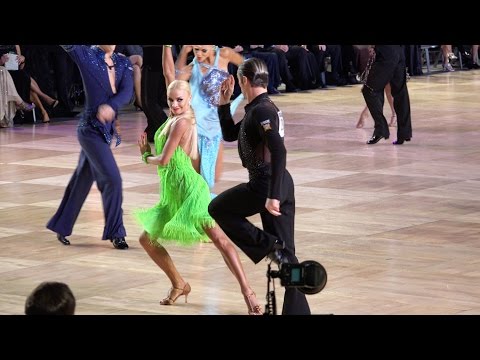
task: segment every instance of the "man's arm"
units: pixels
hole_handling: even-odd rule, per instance
[[[268,107],[256,108],[255,118],[258,124],[259,130],[266,142],[266,145],[270,152],[271,158],[271,178],[268,196],[271,199],[275,199],[280,200],[280,196],[283,177],[286,167],[286,150],[283,137],[279,134],[279,121],[280,121],[278,113],[275,108]]]
[[[223,139],[228,142],[237,141],[240,127],[240,122],[235,125],[230,109],[230,103],[223,105],[218,106],[218,112],[222,133]]]
[[[232,75],[229,76],[222,84],[220,88],[220,95],[218,111],[222,133],[223,138],[225,141],[232,142],[238,139],[238,135],[240,127],[240,122],[235,124],[231,113],[230,104],[230,99],[233,93],[234,85],[234,79]]]

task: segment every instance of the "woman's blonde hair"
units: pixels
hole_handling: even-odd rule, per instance
[[[194,160],[198,158],[198,150],[197,131],[195,115],[192,107],[189,105],[186,111],[180,115],[174,116],[170,108],[169,119],[163,130],[162,129],[161,135],[168,136],[172,124],[181,119],[185,119],[189,120],[192,125],[192,130],[190,133],[189,138],[191,146],[191,150],[188,154],[189,157]],[[181,90],[185,91],[188,95],[189,99],[191,99],[191,90],[190,85],[187,81],[181,80],[173,80],[169,85],[167,89],[167,98],[173,89]]]

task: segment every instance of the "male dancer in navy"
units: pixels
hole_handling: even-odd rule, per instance
[[[117,116],[119,108],[129,102],[133,94],[133,70],[130,61],[124,56],[114,53],[115,45],[99,45],[90,47],[83,45],[61,45],[67,52],[78,66],[82,77],[86,96],[85,109],[77,129],[77,135],[81,148],[79,161],[76,169],[67,187],[62,201],[56,213],[48,223],[47,228],[57,233],[57,239],[64,245],[71,244],[66,237],[71,235],[74,224],[94,181],[101,193],[105,219],[105,224],[102,240],[110,240],[116,249],[127,249],[128,245],[125,240],[126,233],[123,222],[122,199],[122,180],[110,146],[111,142],[115,137],[117,147],[121,141],[118,131]]]
[[[234,87],[234,79],[231,75],[222,85],[218,111],[224,140],[229,142],[238,140],[238,149],[242,164],[249,171],[249,182],[238,185],[219,194],[209,205],[209,212],[232,241],[256,264],[266,256],[278,264],[287,262],[298,263],[295,253],[294,235],[295,201],[293,180],[286,168],[286,150],[284,144],[284,127],[281,112],[267,95],[268,71],[265,62],[257,58],[251,58],[240,64],[237,73],[238,83],[248,103],[245,107],[245,117],[235,125],[230,112],[230,100]],[[310,315],[310,309],[305,295],[296,289],[289,287],[285,291],[282,315]],[[263,230],[253,225],[247,218],[257,213],[261,215]]]
[[[374,132],[371,138],[367,142],[367,144],[375,144],[382,139],[388,139],[390,134],[388,124],[383,114],[384,96],[384,89],[389,82],[391,86],[391,91],[394,101],[394,108],[397,115],[397,140],[392,143],[395,145],[401,145],[406,141],[410,141],[412,136],[411,116],[409,95],[406,83],[406,70],[404,49],[402,45],[375,45],[375,61],[373,62],[362,90],[365,101],[374,121]]]

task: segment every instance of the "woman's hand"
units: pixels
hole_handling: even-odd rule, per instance
[[[183,45],[182,47],[182,51],[183,49],[186,53],[187,54],[193,51],[193,45]]]
[[[19,65],[19,69],[23,69],[25,65],[25,57],[22,55],[18,55],[17,57],[17,61]]]
[[[151,152],[151,148],[149,142],[148,144],[147,135],[145,131],[140,137],[138,140],[138,144],[140,151],[141,155],[142,155],[146,152]]]
[[[229,77],[225,80],[223,82],[220,89],[220,96],[219,105],[224,105],[229,103],[234,90],[234,87],[235,83],[233,75],[229,75]]]

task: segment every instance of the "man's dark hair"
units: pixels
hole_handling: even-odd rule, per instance
[[[245,76],[249,81],[253,87],[260,87],[267,88],[268,84],[268,68],[265,62],[261,59],[252,57],[246,60],[238,66],[237,74],[241,76]]]
[[[74,315],[76,303],[75,298],[70,288],[66,284],[59,282],[43,282],[36,287],[28,297],[25,304],[25,315]]]

